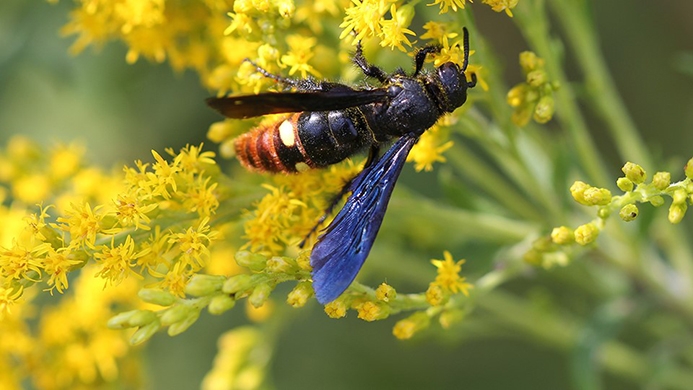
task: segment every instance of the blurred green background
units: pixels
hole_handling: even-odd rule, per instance
[[[74,37],[62,38],[57,31],[67,22],[72,3],[65,0],[54,6],[42,1],[4,0],[0,4],[0,143],[4,144],[12,135],[21,134],[49,145],[58,142],[82,141],[87,147],[87,159],[104,167],[151,159],[150,149],[176,148],[204,141],[209,123],[221,119],[204,105],[204,98],[212,93],[203,89],[194,73],[175,74],[167,64],[154,64],[141,60],[132,66],[125,63],[125,46],[117,42],[98,50],[88,49],[77,57],[67,54]],[[271,369],[274,384],[280,389],[328,388],[333,389],[375,388],[380,389],[570,389],[571,355],[582,351],[557,351],[499,326],[489,326],[482,313],[476,313],[464,325],[449,333],[426,332],[405,343],[390,336],[394,320],[366,323],[356,319],[354,313],[339,321],[329,320],[315,303],[299,311],[280,309],[283,315],[292,316],[291,327],[282,331]],[[687,0],[659,2],[593,1],[594,22],[600,36],[602,50],[627,107],[661,167],[644,167],[650,171],[672,169],[678,174],[680,167],[693,153],[693,1]],[[151,389],[197,389],[216,352],[216,339],[221,332],[246,322],[240,309],[221,317],[205,316],[187,332],[173,339],[160,333],[148,344],[146,352]],[[472,5],[480,29],[502,52],[509,86],[521,81],[516,55],[527,48],[518,31],[507,17],[476,4]],[[615,177],[619,176],[621,164],[595,117],[590,128]],[[507,286],[526,295],[529,285],[542,286],[541,276],[522,284]],[[603,388],[626,389],[631,385],[607,375]],[[579,80],[581,75],[571,72],[572,80]],[[547,292],[561,287],[545,285]]]

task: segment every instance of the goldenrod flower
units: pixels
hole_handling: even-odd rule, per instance
[[[307,62],[314,56],[313,51],[317,41],[315,38],[302,36],[303,35],[294,34],[286,37],[287,44],[289,45],[289,52],[281,57],[281,62],[283,66],[290,67],[289,71],[289,75],[293,75],[297,72],[299,72],[302,78],[306,78],[309,73],[317,77],[322,76]]]
[[[116,245],[113,241],[109,247],[102,247],[100,252],[96,252],[94,256],[96,263],[100,266],[100,270],[96,275],[108,280],[112,284],[118,284],[124,279],[131,275],[135,275],[133,268],[138,257],[143,255],[136,251],[134,239],[128,235],[123,243]]]
[[[440,9],[440,14],[447,13],[450,8],[455,12],[457,12],[459,7],[459,9],[465,9],[466,0],[434,0],[434,3],[428,4],[430,6],[439,5]]]
[[[104,206],[98,206],[92,209],[89,203],[85,202],[81,204],[73,204],[66,212],[64,217],[58,217],[56,227],[70,234],[70,243],[75,247],[80,247],[85,246],[91,249],[95,248],[96,235],[101,232],[102,228],[100,224],[104,216],[100,211]]]
[[[465,282],[465,277],[460,276],[461,267],[465,260],[454,261],[452,256],[449,251],[444,251],[444,260],[431,260],[431,262],[437,269],[437,275],[434,283],[446,290],[453,293],[457,293],[461,292],[466,296],[470,295],[468,290],[474,287],[470,284]]]
[[[391,19],[380,21],[381,29],[379,36],[381,39],[380,45],[384,47],[389,46],[391,50],[396,47],[405,53],[408,50],[401,44],[405,44],[410,47],[413,45],[405,35],[416,35],[414,32],[407,28],[409,26],[414,15],[414,8],[410,5],[405,5],[398,10],[395,4],[392,4],[390,9]]]
[[[356,33],[355,41],[359,41],[366,37],[376,36],[381,34],[381,26],[380,22],[382,18],[389,9],[387,0],[351,0],[352,5],[345,10],[346,15],[343,22],[338,26],[344,29],[339,38],[343,39],[348,36],[352,31]]]
[[[72,271],[77,266],[84,263],[83,259],[75,258],[72,252],[72,248],[59,248],[57,251],[48,245],[48,252],[43,260],[43,268],[49,277],[46,283],[50,286],[49,290],[52,292],[55,288],[61,295],[68,286],[68,272]]]
[[[442,154],[453,146],[453,141],[448,141],[441,144],[441,136],[437,126],[435,126],[423,134],[408,156],[407,157],[407,161],[415,161],[415,169],[418,171],[432,171],[434,162],[445,162],[446,160]]]
[[[492,7],[493,11],[500,12],[504,11],[509,17],[513,17],[511,10],[518,4],[519,0],[482,0],[482,3],[486,4]]]

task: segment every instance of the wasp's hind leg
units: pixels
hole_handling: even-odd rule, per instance
[[[308,239],[317,231],[334,209],[347,193],[351,191],[352,183],[363,173],[363,169],[361,172],[347,181],[338,194],[334,196],[329,205],[318,221],[299,244],[299,248],[303,248]],[[369,150],[369,154],[364,165],[364,170],[371,166],[378,159],[379,151],[379,147],[373,144]]]
[[[309,91],[314,90],[320,90],[321,88],[318,83],[310,79],[295,79],[289,78],[279,75],[272,73],[263,68],[251,60],[246,58],[245,61],[249,63],[254,67],[255,67],[256,71],[264,76],[284,85],[295,88],[301,90],[305,90]]]

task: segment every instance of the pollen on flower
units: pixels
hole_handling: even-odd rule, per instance
[[[168,148],[167,152],[174,157],[174,165],[179,166],[183,172],[198,174],[217,164],[214,159],[215,155],[214,151],[202,151],[202,146],[187,145],[177,154]]]
[[[385,303],[378,302],[367,301],[357,306],[358,318],[369,322],[386,318],[388,317],[390,311],[388,306]]]
[[[61,295],[69,286],[67,274],[75,267],[85,262],[81,259],[74,258],[70,248],[61,248],[56,250],[49,246],[48,253],[43,260],[43,266],[46,273],[49,277],[47,284],[50,286],[49,291],[57,290]]]
[[[331,318],[336,319],[345,317],[348,308],[342,300],[338,299],[325,305],[324,310],[327,315]]]
[[[251,217],[245,224],[245,232],[251,252],[265,252],[273,254],[277,254],[290,243],[298,238],[290,233],[291,228],[298,222],[300,213],[307,206],[302,202],[292,197],[282,186],[280,188],[264,185],[270,192],[257,205],[256,209],[252,212]]]
[[[142,255],[136,251],[135,243],[131,236],[128,235],[123,243],[116,245],[113,242],[110,247],[102,246],[101,251],[94,254],[97,264],[100,265],[100,271],[95,275],[105,279],[111,284],[118,284],[130,275],[135,273],[133,269],[136,259]]]
[[[446,301],[447,295],[443,290],[442,286],[435,282],[431,282],[425,294],[426,300],[430,305],[434,306],[438,306],[442,304]]]
[[[149,226],[150,218],[146,215],[158,207],[158,203],[154,203],[147,205],[143,205],[139,203],[139,199],[135,195],[122,193],[118,195],[116,200],[114,201],[116,209],[116,216],[121,227],[127,227],[133,226],[137,229],[150,230]]]
[[[99,212],[102,206],[98,206],[92,210],[91,206],[87,202],[77,205],[73,204],[65,213],[65,217],[58,217],[56,227],[62,230],[70,233],[71,244],[78,246],[85,246],[94,249],[94,245],[97,233],[101,233],[101,228],[100,223],[104,216]]]
[[[196,228],[191,227],[182,233],[175,233],[169,236],[169,244],[176,244],[181,253],[180,260],[184,266],[194,271],[201,269],[205,265],[209,255],[209,251],[208,247],[211,243],[219,238],[219,232],[210,230],[209,221],[209,217],[204,217],[199,223]]]
[[[379,35],[381,39],[380,45],[384,47],[397,48],[405,53],[408,50],[401,44],[405,44],[410,47],[413,46],[406,35],[416,35],[413,31],[407,28],[409,26],[414,15],[414,8],[410,5],[404,6],[397,10],[396,5],[392,4],[390,9],[391,19],[380,21],[381,27],[381,31]]]
[[[396,297],[396,292],[394,288],[386,283],[383,283],[376,289],[375,293],[378,300],[385,302],[389,302],[393,301]]]
[[[461,265],[466,261],[464,260],[454,261],[452,256],[449,251],[444,251],[444,260],[431,260],[431,262],[437,269],[437,275],[434,282],[444,289],[453,293],[457,293],[461,292],[466,296],[470,295],[468,290],[474,287],[470,284],[465,282],[465,278],[459,275],[461,271]]]
[[[210,185],[211,178],[199,176],[192,184],[185,194],[181,195],[185,199],[183,203],[186,209],[192,212],[196,212],[201,216],[208,217],[214,213],[219,206],[219,202],[216,195],[216,189],[219,183],[214,183]]]
[[[366,37],[375,36],[381,34],[381,27],[380,22],[382,18],[388,10],[388,1],[382,0],[351,0],[352,4],[346,11],[346,15],[343,22],[338,26],[344,29],[339,38],[343,39],[348,36],[353,30],[356,34],[355,41],[359,41]]]
[[[322,75],[310,65],[308,63],[314,54],[313,50],[317,42],[316,38],[312,37],[305,37],[301,35],[294,34],[286,37],[287,44],[289,45],[289,52],[281,57],[281,62],[283,66],[290,67],[289,71],[289,75],[293,75],[297,72],[299,72],[302,78],[306,78],[309,73],[317,77]]]

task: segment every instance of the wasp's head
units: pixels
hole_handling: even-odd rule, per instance
[[[476,74],[471,74],[472,81],[467,81],[465,70],[455,63],[451,62],[447,62],[437,68],[437,87],[439,95],[439,104],[441,109],[445,112],[451,112],[465,103],[467,96],[467,88],[473,88],[476,84]]]

